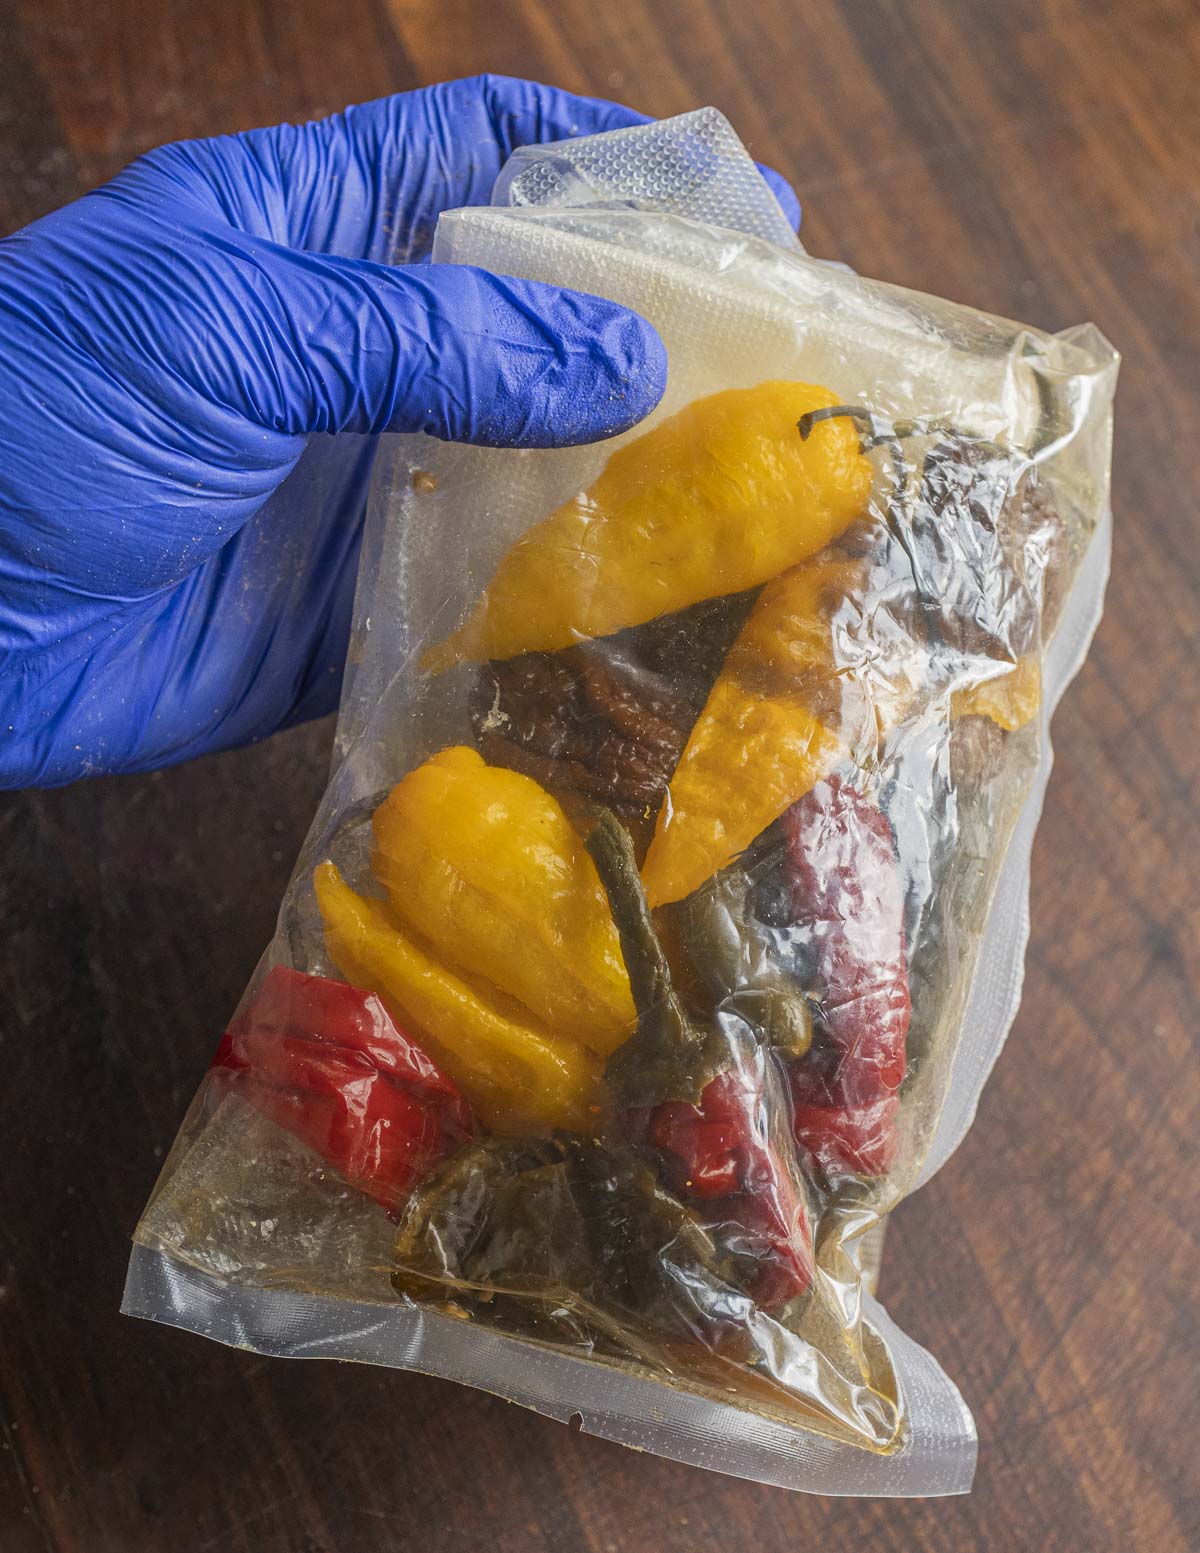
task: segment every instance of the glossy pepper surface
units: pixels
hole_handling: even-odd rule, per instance
[[[560,1127],[579,1129],[590,1125],[598,1099],[599,1066],[596,1057],[579,1041],[547,1031],[523,1008],[443,966],[407,934],[398,919],[383,902],[362,897],[349,887],[331,861],[314,871],[314,886],[329,952],[339,970],[352,982],[379,992],[390,1009],[419,1032],[422,1041],[457,1082],[489,1129],[504,1132]]]
[[[373,868],[397,917],[448,965],[519,1000],[548,1029],[577,1039],[606,1057],[632,1032],[636,1016],[617,933],[594,863],[557,801],[530,777],[485,763],[476,751],[461,746],[443,750],[405,777],[375,812]]]
[[[894,1162],[898,1145],[896,1122],[900,1101],[897,1094],[886,1094],[875,1100],[859,1106],[831,1107],[793,1102],[793,1128],[797,1143],[810,1154],[827,1177],[848,1174],[870,1178],[884,1176]]]
[[[456,1086],[397,1025],[377,995],[339,982],[275,966],[250,1006],[230,1024],[213,1064],[223,1079],[262,1113],[306,1143],[349,1182],[393,1210],[405,1200],[412,1186],[440,1159],[473,1135],[471,1112]]]
[[[522,536],[503,558],[490,585],[463,627],[427,655],[425,667],[440,671],[463,659],[477,661],[566,648],[583,638],[600,637],[698,602],[756,586],[823,549],[863,511],[871,488],[872,467],[860,450],[858,431],[846,420],[823,421],[805,441],[796,429],[799,416],[837,401],[826,388],[786,381],[769,381],[752,388],[726,390],[696,401],[615,452],[596,481]]]
[[[734,1052],[734,1064],[709,1082],[697,1105],[669,1101],[657,1107],[648,1120],[647,1141],[667,1157],[669,1182],[682,1196],[704,1204],[707,1217],[722,1220],[732,1228],[733,1238],[757,1265],[747,1290],[763,1308],[771,1309],[804,1292],[812,1278],[812,1239],[805,1204],[786,1155],[769,1133],[770,1112],[764,1079],[765,1054],[761,1050],[751,1054]]]
[[[734,858],[863,738],[875,734],[871,704],[848,674],[839,674],[834,638],[839,601],[854,596],[864,579],[864,564],[837,557],[819,557],[779,577],[763,590],[726,660],[680,758],[643,867],[643,880],[653,906],[686,897]]]

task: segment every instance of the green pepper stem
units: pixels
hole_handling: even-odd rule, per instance
[[[605,890],[619,938],[638,1019],[637,1031],[610,1057],[605,1074],[618,1099],[628,1105],[654,1104],[664,1099],[698,1102],[708,1081],[728,1062],[728,1049],[719,1029],[691,1023],[673,986],[670,967],[652,921],[629,832],[611,813],[603,814],[585,841]]]
[[[606,813],[593,828],[585,841],[607,895],[617,930],[639,1020],[653,1020],[662,1036],[669,1039],[672,1026],[676,1039],[686,1039],[688,1022],[674,992],[669,964],[654,928],[628,830],[610,813]]]
[[[891,455],[894,473],[894,497],[901,500],[907,491],[910,475],[909,464],[902,446],[902,438],[922,433],[921,423],[914,420],[893,424],[863,406],[835,405],[807,412],[799,418],[797,426],[802,441],[807,441],[817,423],[836,418],[847,418],[861,428],[860,451],[865,454],[878,446],[886,445]]]

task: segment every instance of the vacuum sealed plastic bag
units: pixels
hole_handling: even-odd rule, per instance
[[[518,153],[500,177],[496,206],[443,216],[433,257],[603,294],[649,316],[669,348],[670,385],[659,411],[621,439],[581,449],[516,453],[390,438],[378,462],[332,777],[281,910],[276,936],[228,1029],[138,1230],[124,1308],[267,1353],[363,1359],[462,1379],[620,1441],[749,1478],[827,1493],[938,1494],[968,1489],[976,1455],[972,1422],[951,1380],[889,1321],[870,1289],[882,1220],[959,1142],[1016,1008],[1027,925],[1028,851],[1049,763],[1048,717],[1095,628],[1105,579],[1113,351],[1091,327],[1053,336],[858,277],[804,255],[748,156],[718,113]]]

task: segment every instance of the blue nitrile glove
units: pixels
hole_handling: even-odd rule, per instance
[[[666,381],[664,347],[650,324],[609,301],[461,267],[410,264],[427,252],[440,210],[487,199],[500,167],[514,146],[646,122],[628,109],[517,80],[481,77],[377,101],[320,122],[162,147],[106,185],[0,243],[0,786],[58,783],[91,773],[144,769],[248,741],[333,708],[340,688],[374,434],[415,430],[478,444],[537,447],[593,441],[628,429],[656,405]],[[799,219],[792,191],[770,174],[784,207]]]

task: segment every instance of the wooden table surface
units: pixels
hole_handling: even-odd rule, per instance
[[[1091,317],[1124,352],[1115,451],[1116,552],[1106,614],[1090,658],[1054,722],[1057,760],[1034,861],[1033,934],[1023,1008],[966,1144],[929,1187],[894,1216],[882,1291],[899,1322],[939,1356],[976,1413],[982,1453],[974,1495],[953,1501],[845,1503],[772,1491],[637,1455],[445,1382],[360,1367],[267,1361],[117,1315],[130,1231],[222,1026],[271,928],[277,900],[323,784],[331,729],[321,724],[185,768],[6,799],[0,809],[0,1146],[5,1156],[0,1228],[0,1547],[4,1553],[198,1553],[210,1549],[282,1553],[643,1553],[950,1550],[1183,1553],[1200,1545],[1195,1139],[1199,1120],[1195,1035],[1200,984],[1196,459],[1200,417],[1200,12],[1190,0],[123,0],[0,0],[0,234],[71,198],[156,142],[324,113],[347,102],[483,69],[538,76],[666,114],[713,102],[802,193],[809,248],[880,276],[1054,329]]]

